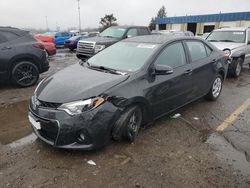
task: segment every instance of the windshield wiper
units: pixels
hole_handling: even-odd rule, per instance
[[[87,61],[87,63],[89,67],[89,68],[97,70],[108,71],[109,73],[121,75],[126,75],[127,73],[126,72],[122,72],[117,70],[102,66],[100,66],[90,65]]]
[[[237,41],[230,40],[224,39],[226,40],[220,40],[220,42],[235,42]]]
[[[218,40],[208,40],[206,41],[213,42],[221,42]]]

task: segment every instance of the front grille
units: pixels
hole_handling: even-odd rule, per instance
[[[81,41],[78,42],[77,51],[78,53],[83,55],[92,56],[94,54],[95,42]]]
[[[59,129],[58,131],[58,126],[56,122],[50,121],[46,121],[42,120],[41,122],[40,120],[41,128],[39,131],[40,135],[46,139],[54,143],[56,140],[57,136]]]
[[[39,100],[38,99],[39,103],[39,106],[42,107],[47,108],[51,108],[55,109],[62,105],[62,103],[57,103],[47,102]]]

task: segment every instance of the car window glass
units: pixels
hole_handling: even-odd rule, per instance
[[[18,35],[14,34],[16,33],[9,32],[1,31],[1,33],[6,39],[10,41],[14,39],[18,38]]]
[[[196,41],[187,41],[187,45],[191,58],[192,61],[194,61],[207,57],[206,49],[205,48],[202,42]]]
[[[56,36],[58,37],[62,37],[62,33],[57,33]]]
[[[137,29],[133,28],[134,29],[130,29],[127,33],[127,36],[133,37],[137,36]]]
[[[206,45],[204,45],[206,49],[207,55],[208,56],[212,53],[212,49]]]
[[[140,35],[148,35],[149,34],[148,29],[144,28],[139,28]]]
[[[0,36],[0,44],[6,42],[7,40],[1,33]]]
[[[160,64],[169,66],[173,68],[175,68],[183,65],[186,64],[186,59],[185,52],[183,46],[181,42],[177,42],[177,43],[172,44],[166,47],[163,51],[158,57],[155,62],[156,64]]]

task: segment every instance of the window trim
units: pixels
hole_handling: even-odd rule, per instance
[[[176,43],[181,43],[181,44],[183,48],[184,53],[186,61],[187,62],[183,65],[178,66],[174,68],[172,66],[173,70],[187,65],[189,64],[189,61],[187,56],[187,52],[185,48],[185,46],[183,42],[183,40],[175,40],[177,41],[173,41],[169,43],[168,44],[163,46],[162,48],[158,53],[154,59],[152,65],[156,66],[155,65],[156,61],[158,58],[163,52],[166,48]]]

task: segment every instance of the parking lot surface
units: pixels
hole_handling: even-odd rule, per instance
[[[158,120],[151,126],[141,131],[137,140],[131,144],[124,142],[113,142],[102,150],[89,152],[77,151],[68,151],[55,149],[39,140],[33,135],[27,118],[28,106],[28,101],[36,86],[28,88],[19,88],[7,85],[0,85],[0,187],[130,187],[246,187],[250,187],[250,77],[250,71],[245,67],[241,76],[237,79],[228,78],[225,82],[222,93],[217,102],[208,102],[202,99],[174,112],[182,115],[177,118],[171,118],[172,114],[165,116]],[[41,79],[79,61],[74,53],[70,53],[66,50],[60,49],[58,54],[50,59],[51,69],[46,73],[41,75]]]

